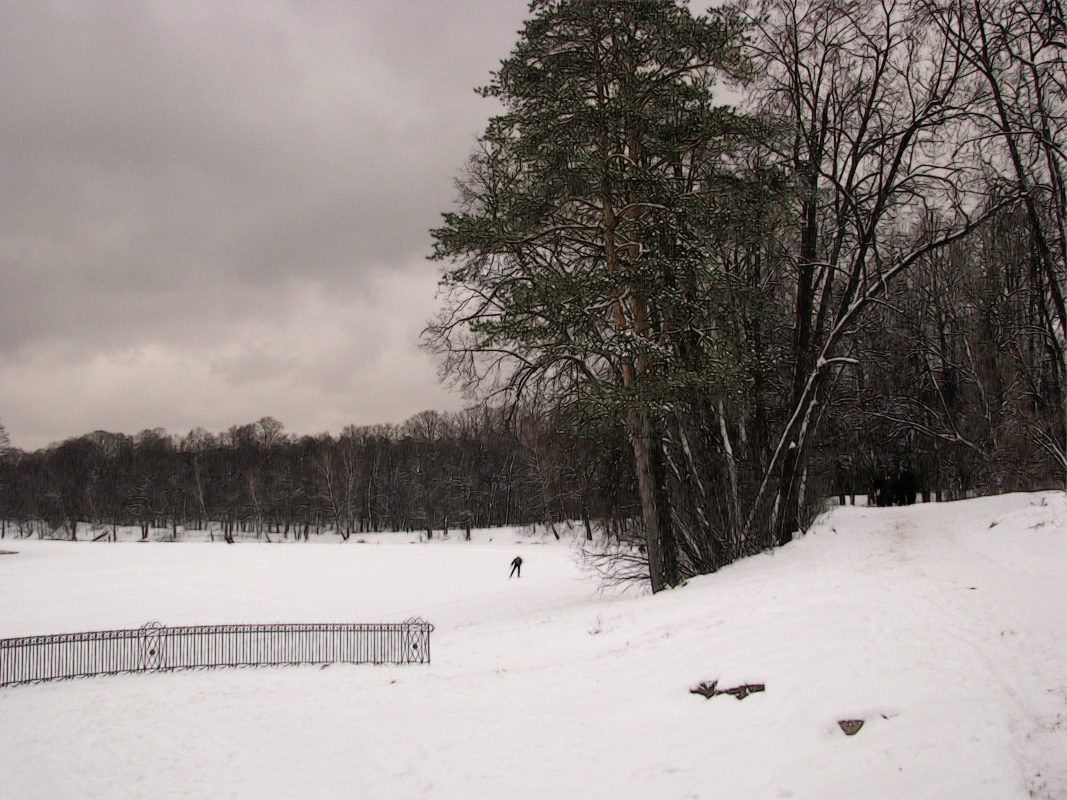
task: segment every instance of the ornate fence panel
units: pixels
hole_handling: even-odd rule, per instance
[[[263,624],[169,627],[154,622],[137,629],[89,632],[0,639],[0,686],[93,675],[217,667],[350,663],[430,663],[430,633],[434,626],[417,618],[401,623],[361,624]]]

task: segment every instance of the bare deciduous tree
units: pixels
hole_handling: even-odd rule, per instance
[[[977,93],[968,109],[982,134],[979,153],[988,171],[1002,182],[1006,190],[1020,193],[1030,227],[1035,269],[1031,278],[1041,292],[1046,334],[1059,356],[1059,386],[1061,411],[1067,415],[1067,202],[1067,16],[1061,0],[1021,3],[1008,0],[922,0],[921,6],[957,58],[974,72]],[[1033,429],[1034,438],[1056,456],[1067,479],[1067,427],[1060,418],[1058,434],[1048,427]]]
[[[792,333],[782,394],[786,399],[769,458],[748,512],[746,528],[749,535],[769,534],[766,544],[786,542],[804,523],[804,489],[811,448],[836,374],[855,362],[851,338],[869,308],[884,299],[890,285],[933,253],[971,234],[999,205],[984,198],[971,163],[954,159],[951,152],[966,122],[960,108],[969,87],[965,63],[943,37],[921,25],[913,7],[906,2],[771,0],[743,5],[753,26],[751,49],[763,71],[751,95],[754,108],[780,124],[782,130],[771,146],[771,156],[795,177],[793,233],[786,237],[780,287],[793,303]]]

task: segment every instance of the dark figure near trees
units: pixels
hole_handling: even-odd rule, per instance
[[[904,505],[910,505],[915,503],[917,491],[917,481],[915,475],[911,471],[909,467],[905,466],[901,471],[900,475],[896,483],[896,488],[900,503]]]
[[[888,507],[893,505],[895,492],[896,489],[894,480],[890,474],[886,473],[883,477],[876,478],[873,485],[873,491],[875,504],[879,507]]]
[[[521,570],[522,560],[521,556],[516,556],[511,563],[511,571],[509,574],[509,580],[513,575],[521,578]]]

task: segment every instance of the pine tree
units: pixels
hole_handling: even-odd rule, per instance
[[[674,0],[537,0],[516,48],[482,93],[501,102],[506,111],[491,121],[459,183],[461,206],[435,231],[435,257],[443,262],[444,311],[427,330],[430,346],[445,355],[445,371],[470,387],[553,403],[576,403],[588,411],[623,421],[631,443],[641,500],[652,590],[659,591],[700,568],[701,542],[714,532],[678,529],[680,519],[702,519],[702,513],[680,514],[679,503],[693,500],[670,495],[691,458],[672,460],[669,433],[682,451],[686,409],[741,402],[749,354],[737,311],[742,289],[715,257],[723,204],[709,201],[730,187],[729,156],[753,125],[728,107],[714,104],[712,87],[723,72],[743,69],[737,47],[741,29],[730,16],[696,17]]]

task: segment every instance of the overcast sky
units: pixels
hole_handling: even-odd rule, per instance
[[[435,362],[417,347],[420,331],[436,309],[436,266],[427,261],[431,229],[454,198],[453,181],[495,105],[473,93],[512,49],[527,11],[527,0],[6,0],[0,4],[0,419],[16,447],[29,450],[98,429],[132,434],[156,426],[181,435],[197,425],[215,431],[273,415],[292,433],[340,432],[343,425],[399,422],[424,409],[455,410],[464,402],[438,385]]]

